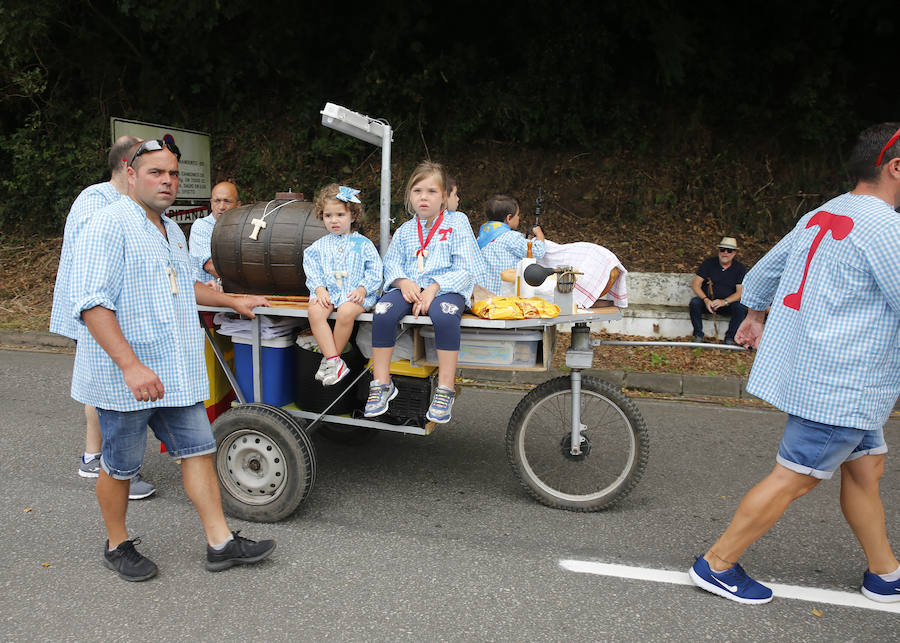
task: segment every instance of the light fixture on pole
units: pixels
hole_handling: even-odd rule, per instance
[[[380,206],[380,250],[382,257],[386,254],[388,246],[390,233],[389,223],[390,209],[390,154],[392,138],[392,129],[388,123],[347,109],[341,106],[328,102],[321,112],[323,125],[382,148]]]

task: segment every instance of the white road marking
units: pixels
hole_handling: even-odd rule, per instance
[[[775,583],[763,582],[766,586],[772,589],[775,597],[808,601],[818,603],[854,607],[900,614],[900,602],[890,603],[881,603],[868,599],[860,593],[854,593]],[[587,561],[562,559],[558,562],[560,566],[569,571],[636,580],[695,586],[687,573],[673,571]]]

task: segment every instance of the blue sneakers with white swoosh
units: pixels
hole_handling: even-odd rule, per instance
[[[861,591],[864,595],[872,600],[880,602],[895,602],[900,601],[900,580],[892,581],[885,581],[881,577],[866,570]]]
[[[749,577],[740,565],[736,564],[727,570],[720,572],[713,572],[705,559],[701,556],[697,558],[689,573],[692,580],[698,587],[715,594],[743,604],[762,604],[771,601],[773,596],[772,590]]]

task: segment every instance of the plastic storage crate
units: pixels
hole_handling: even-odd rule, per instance
[[[462,328],[458,365],[477,366],[534,367],[537,361],[538,349],[543,337],[541,331],[527,330],[520,331],[506,330],[474,329]],[[426,361],[436,363],[437,359],[434,338],[434,331],[432,327],[425,327],[419,332],[424,342]]]

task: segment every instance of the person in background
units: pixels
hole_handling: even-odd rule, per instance
[[[211,193],[210,202],[210,214],[195,221],[191,226],[189,241],[190,254],[194,262],[195,278],[202,283],[207,283],[221,278],[213,265],[211,257],[211,240],[214,227],[220,216],[229,210],[241,205],[236,186],[232,183],[225,181],[215,185]]]
[[[459,182],[455,176],[447,174],[447,180],[448,184],[447,188],[448,192],[447,203],[447,212],[459,212],[458,210],[460,202],[459,187]]]
[[[324,386],[334,385],[348,375],[350,371],[341,355],[352,333],[355,320],[363,312],[373,306],[382,281],[382,261],[373,243],[356,230],[363,215],[363,208],[357,196],[359,190],[331,184],[321,189],[313,204],[316,217],[323,221],[330,234],[321,237],[303,252],[303,268],[310,297],[308,315],[310,327],[322,354],[321,364],[315,376]],[[329,315],[337,309],[333,332],[328,322]]]
[[[723,237],[718,247],[718,256],[709,257],[699,265],[690,287],[695,295],[688,304],[695,342],[704,342],[702,315],[704,311],[713,314],[731,316],[725,335],[725,345],[735,345],[735,333],[747,314],[747,308],[740,303],[742,292],[742,282],[747,270],[743,263],[736,261],[737,245],[734,237]]]
[[[487,267],[484,283],[480,284],[495,295],[500,293],[501,283],[500,275],[503,270],[516,267],[519,261],[527,256],[530,245],[531,255],[536,259],[542,258],[546,251],[544,234],[540,226],[534,226],[531,231],[534,237],[529,239],[517,230],[521,221],[519,202],[515,197],[499,194],[491,197],[484,203],[484,214],[489,220],[480,227],[478,237],[478,245],[484,256]]]
[[[79,326],[71,314],[71,303],[69,298],[73,252],[79,236],[92,217],[103,208],[121,198],[128,190],[127,171],[128,151],[140,142],[140,138],[125,135],[118,138],[111,147],[108,156],[110,175],[109,181],[92,185],[84,189],[73,202],[66,220],[61,255],[54,290],[49,331],[78,341]],[[86,403],[84,410],[86,424],[84,452],[77,471],[79,476],[87,478],[97,478],[99,474],[102,438],[96,408]],[[154,485],[137,474],[130,482],[129,499],[140,499],[150,497],[156,490]]]
[[[134,548],[140,539],[129,539],[126,523],[129,481],[139,471],[146,448],[147,425],[181,466],[185,491],[197,510],[206,535],[206,569],[219,572],[234,565],[255,563],[269,556],[276,546],[273,540],[255,542],[230,531],[224,516],[214,461],[216,445],[202,400],[210,397],[203,354],[203,336],[197,317],[197,305],[226,306],[250,318],[254,307],[269,304],[263,297],[230,295],[210,289],[195,280],[186,241],[177,224],[162,215],[178,196],[180,152],[174,142],[165,138],[142,142],[131,155],[127,168],[128,196],[113,202],[93,217],[77,241],[72,260],[71,316],[85,327],[77,344],[71,394],[77,401],[97,407],[103,442],[96,493],[108,534],[102,563],[127,581],[144,581],[158,574],[157,565]]]
[[[840,504],[843,515],[861,545],[868,567],[863,575],[862,594],[877,602],[900,602],[900,565],[889,543],[879,485],[885,469],[886,446],[883,429],[900,392],[900,286],[900,222],[894,209],[900,202],[900,122],[872,126],[859,135],[849,160],[849,169],[857,182],[854,189],[807,213],[745,276],[742,300],[750,310],[735,336],[738,343],[758,349],[746,390],[789,414],[773,471],[742,498],[727,529],[689,569],[690,578],[702,589],[739,603],[756,604],[770,602],[773,591],[750,577],[737,562],[747,549],[774,526],[792,502],[806,494],[840,468]],[[829,553],[816,547],[795,549],[801,566],[817,566]],[[809,526],[819,534],[822,525]]]

